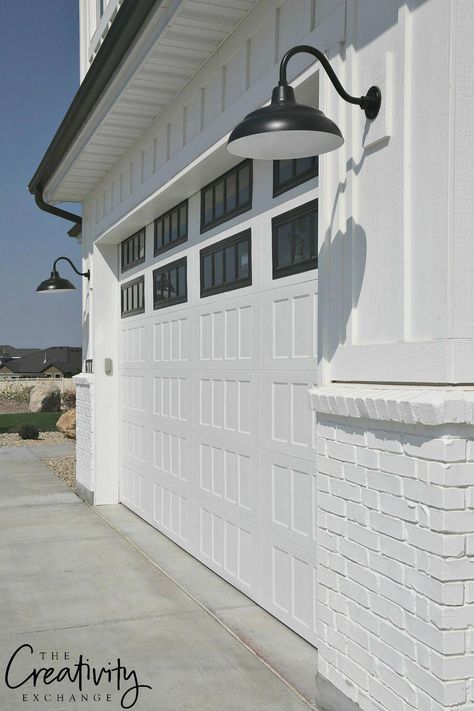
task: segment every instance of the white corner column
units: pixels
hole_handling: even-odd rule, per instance
[[[119,307],[120,303],[117,276],[117,247],[113,245],[94,245],[91,269],[93,312],[94,407],[95,420],[94,447],[94,505],[119,503],[118,453],[119,445],[118,340]],[[112,368],[110,372],[106,372],[105,363],[110,358]]]
[[[361,708],[365,711],[471,711],[474,707],[474,388],[457,388],[332,384],[311,390],[310,401],[317,418],[318,452],[317,532],[318,544],[318,618],[319,622],[318,701],[323,709]],[[341,704],[342,693],[348,699]]]

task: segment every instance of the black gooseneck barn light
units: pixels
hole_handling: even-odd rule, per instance
[[[307,45],[301,45],[291,48],[283,57],[280,64],[279,83],[273,90],[271,103],[247,115],[233,130],[228,140],[227,149],[233,154],[244,157],[273,160],[309,157],[322,154],[339,148],[345,142],[337,125],[319,110],[296,102],[293,88],[287,83],[287,63],[296,53],[307,53],[316,57],[324,68],[339,95],[346,101],[360,106],[368,119],[374,119],[378,114],[381,103],[381,93],[378,87],[372,86],[364,97],[355,97],[348,94],[341,84],[325,55],[317,48]]]
[[[74,285],[69,280],[62,278],[56,268],[57,261],[66,260],[77,274],[84,277],[90,278],[90,271],[82,273],[77,269],[69,258],[61,256],[54,261],[50,277],[39,284],[36,290],[39,293],[57,293],[75,290]]]

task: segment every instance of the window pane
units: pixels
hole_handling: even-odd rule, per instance
[[[177,269],[172,269],[168,272],[169,276],[169,288],[170,298],[176,297],[177,295],[178,283],[177,273]]]
[[[238,273],[238,278],[240,279],[248,277],[249,273],[248,244],[248,240],[237,243],[237,251]]]
[[[223,257],[223,252],[224,251],[220,250],[214,253],[214,286],[218,286],[222,285],[224,280],[223,265],[224,264]]]
[[[139,259],[143,259],[145,256],[145,234],[146,233],[142,232],[139,237]]]
[[[303,174],[309,172],[313,169],[314,163],[314,157],[306,157],[302,158],[296,159],[296,175]]]
[[[139,300],[138,304],[139,308],[143,308],[144,304],[144,282],[142,281],[140,282],[139,283]]]
[[[178,211],[174,210],[171,214],[171,241],[173,241],[177,239],[178,235]]]
[[[186,269],[184,265],[181,265],[178,269],[178,296],[186,296]]]
[[[224,213],[224,181],[216,184],[214,188],[215,210],[214,215],[215,219],[222,217]]]
[[[155,223],[156,225],[155,230],[156,228],[156,241],[155,245],[157,249],[161,248],[163,245],[163,224],[162,220],[160,220]]]
[[[170,240],[170,219],[169,215],[168,215],[163,218],[163,242],[164,244],[168,244]]]
[[[280,184],[285,183],[291,181],[293,177],[294,162],[293,158],[288,160],[280,160],[278,167],[278,183]]]
[[[206,191],[204,195],[204,222],[206,223],[210,222],[213,218],[213,189],[211,188]]]
[[[227,282],[235,280],[237,278],[235,273],[236,259],[236,249],[235,244],[225,249],[225,281]]]
[[[187,210],[186,205],[185,205],[180,208],[179,213],[179,235],[180,237],[184,237],[186,235],[187,231]]]
[[[225,208],[227,212],[233,210],[237,207],[237,188],[236,186],[237,182],[235,173],[226,178],[226,204]]]
[[[250,199],[250,170],[249,165],[247,165],[240,169],[238,175],[239,193],[238,197],[238,201],[239,205],[246,204]]]
[[[212,287],[212,255],[206,255],[203,260],[203,273],[204,271],[203,285],[206,290]]]

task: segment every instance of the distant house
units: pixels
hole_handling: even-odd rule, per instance
[[[71,377],[81,371],[82,361],[82,349],[79,347],[51,347],[51,348],[35,350],[21,357],[12,357],[8,359],[4,358],[0,362],[0,376],[33,377]]]

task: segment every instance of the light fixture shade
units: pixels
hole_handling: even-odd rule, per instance
[[[36,292],[41,293],[57,293],[75,290],[74,285],[68,280],[60,277],[59,273],[55,270],[53,270],[49,279],[45,280],[37,287]]]
[[[244,157],[266,160],[300,158],[318,155],[334,150],[343,145],[344,140],[338,126],[319,110],[296,102],[292,87],[285,85],[276,87],[273,91],[271,104],[247,115],[234,129],[229,138],[227,146],[229,152]]]

